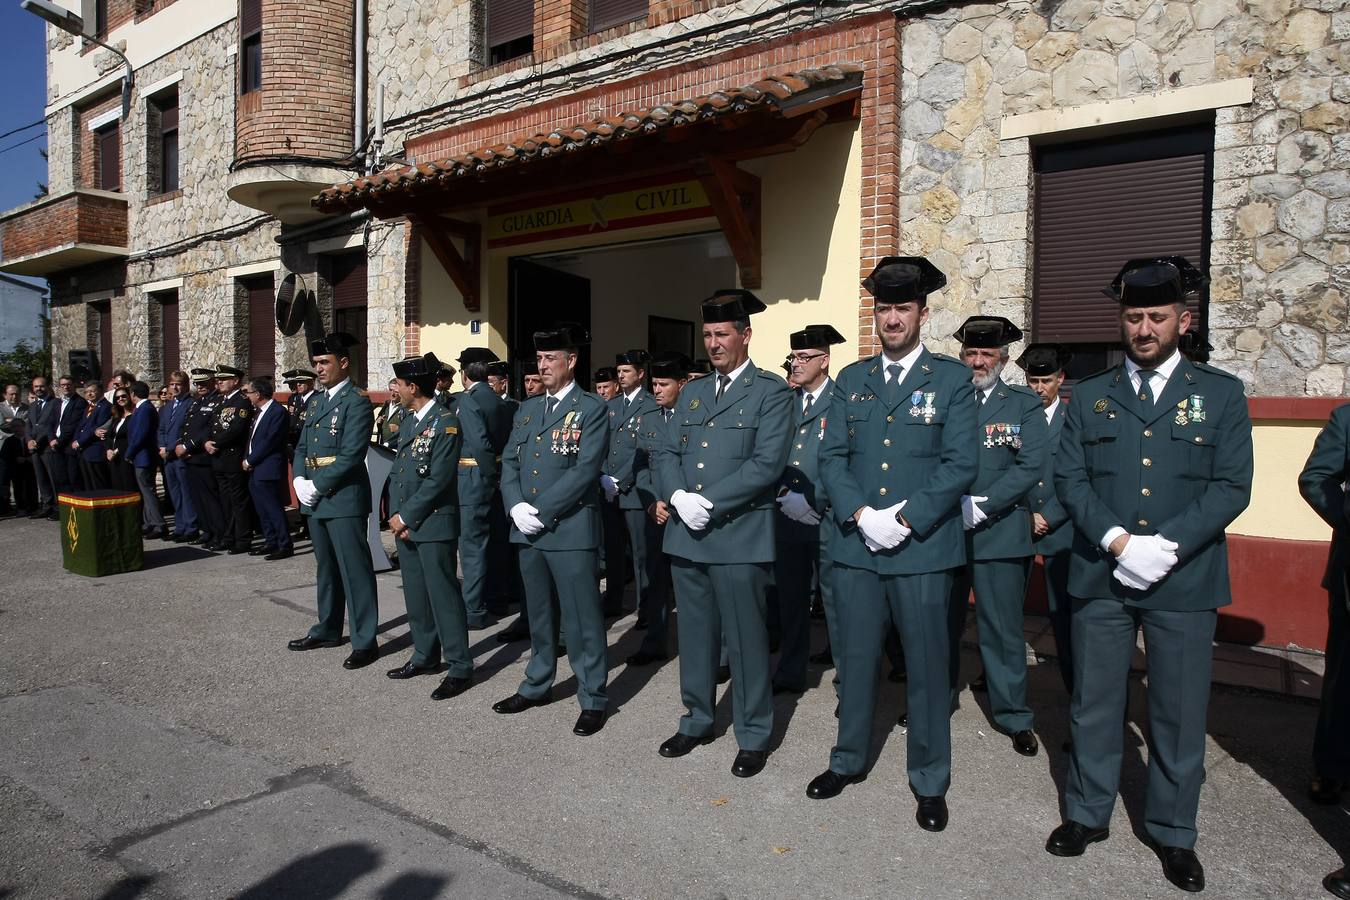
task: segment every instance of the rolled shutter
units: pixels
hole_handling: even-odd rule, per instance
[[[180,343],[179,304],[176,292],[161,294],[161,328],[163,377],[167,380],[170,373],[178,369],[180,365]]]
[[[334,256],[332,264],[332,281],[335,309],[362,307],[367,306],[367,261],[364,252]]]
[[[275,368],[275,337],[274,280],[272,275],[247,279],[249,353],[247,369],[249,375],[272,375]]]
[[[533,0],[489,0],[486,9],[486,39],[488,47],[495,47],[531,35],[533,31],[533,22],[534,6]]]
[[[120,128],[116,123],[97,133],[99,144],[99,187],[104,190],[117,191],[121,189]]]
[[[240,0],[239,13],[239,32],[241,38],[247,37],[261,30],[262,26],[261,18],[262,14],[261,0]]]
[[[611,27],[646,17],[648,8],[647,0],[590,0],[588,31],[593,33]]]
[[[1113,342],[1120,340],[1118,307],[1101,293],[1128,258],[1179,253],[1206,272],[1206,202],[1207,158],[1204,153],[1037,174],[1034,223],[1033,332],[1036,340],[1070,343]]]

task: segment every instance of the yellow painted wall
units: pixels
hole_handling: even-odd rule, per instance
[[[1255,471],[1251,504],[1247,509],[1228,529],[1229,533],[1294,540],[1330,541],[1331,530],[1302,499],[1298,489],[1297,479],[1311,451],[1315,439],[1323,424],[1318,422],[1297,422],[1257,419],[1253,424]]]
[[[502,358],[506,357],[506,341],[491,331],[487,323],[487,301],[479,311],[471,313],[465,308],[462,296],[426,242],[422,241],[419,260],[420,278],[421,318],[422,324],[420,336],[422,352],[434,352],[442,360],[454,360],[465,347],[488,346]],[[471,320],[482,321],[481,334],[471,334]]]

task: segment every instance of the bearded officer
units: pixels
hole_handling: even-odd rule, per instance
[[[732,684],[734,729],[739,749],[731,770],[736,777],[751,778],[766,766],[773,721],[765,598],[774,562],[774,492],[787,462],[794,422],[791,391],[780,376],[759,368],[749,359],[750,317],[767,307],[747,289],[722,289],[702,303],[703,341],[715,374],[685,386],[657,462],[662,497],[677,514],[665,527],[664,548],[671,557],[679,614],[677,619],[682,700],[687,709],[676,734],[659,746],[663,757],[680,757],[713,740],[714,709],[721,640],[725,637]]]
[[[606,557],[613,562],[608,571],[604,606],[606,618],[623,615],[622,601],[626,578],[623,562],[631,556],[637,610],[641,611],[643,594],[649,587],[645,523],[647,518],[643,502],[635,488],[636,422],[642,417],[654,414],[658,408],[655,399],[645,388],[649,356],[645,350],[633,349],[616,355],[616,373],[618,392],[607,404],[610,421],[610,445],[600,479],[604,502],[612,511],[618,527],[606,533]]]
[[[818,582],[826,615],[827,631],[832,637],[836,628],[829,532],[836,526],[828,519],[829,505],[818,474],[818,451],[831,408],[830,347],[846,340],[831,324],[807,325],[806,329],[790,334],[790,384],[796,385],[793,411],[795,430],[788,466],[779,482],[775,579],[781,631],[780,659],[773,677],[773,692],[801,694],[805,689],[809,653],[811,586]]]
[[[345,669],[359,669],[378,659],[376,632],[378,621],[376,584],[366,536],[367,521],[372,509],[370,487],[365,462],[373,418],[371,403],[350,381],[350,348],[358,343],[352,335],[339,331],[311,344],[312,362],[324,391],[310,400],[304,432],[293,461],[293,484],[303,515],[307,517],[316,561],[318,620],[306,636],[289,642],[288,649],[300,651],[340,645],[345,611],[350,615],[352,653],[342,662]]]
[[[441,654],[448,670],[441,684],[430,694],[433,700],[451,699],[472,685],[473,661],[468,648],[468,631],[456,568],[456,545],[460,524],[457,496],[461,437],[457,416],[434,399],[440,362],[433,353],[394,362],[394,393],[406,413],[401,419],[397,455],[389,479],[390,530],[397,541],[404,594],[414,651],[407,663],[386,673],[391,679],[402,680],[437,671]]]
[[[980,448],[977,478],[961,501],[967,548],[967,564],[957,571],[953,584],[950,670],[953,693],[958,689],[960,646],[970,593],[974,590],[980,651],[994,725],[1011,736],[1014,749],[1023,756],[1035,756],[1040,746],[1033,730],[1034,718],[1026,699],[1026,650],[1023,626],[1025,591],[1033,554],[1031,513],[1026,495],[1041,475],[1048,437],[1039,397],[1027,389],[1009,385],[1000,377],[1009,359],[1008,345],[1022,339],[1021,329],[1003,317],[972,316],[953,336],[962,343],[961,359],[969,368],[979,407],[977,429],[970,434]]]
[[[1139,628],[1143,630],[1147,669],[1149,753],[1144,828],[1159,854],[1167,880],[1189,892],[1204,889],[1204,870],[1194,851],[1198,802],[1204,776],[1206,717],[1217,609],[1231,601],[1224,530],[1248,505],[1253,473],[1252,432],[1242,382],[1219,369],[1186,361],[1177,347],[1192,318],[1184,302],[1205,283],[1202,275],[1183,257],[1130,260],[1107,290],[1118,302],[1126,361],[1076,384],[1062,436],[1056,474],[1057,491],[1077,530],[1068,591],[1075,598],[1072,627],[1076,666],[1071,712],[1072,749],[1064,799],[1065,822],[1048,837],[1047,851],[1058,856],[1079,856],[1089,843],[1106,839],[1118,789],[1128,675]]]
[[[910,788],[917,798],[916,822],[927,831],[941,831],[947,826],[951,762],[948,614],[954,570],[966,561],[960,502],[977,472],[976,403],[968,369],[957,360],[932,354],[920,342],[920,329],[928,320],[927,296],[945,286],[947,278],[923,257],[886,257],[862,284],[874,298],[873,322],[883,351],[844,368],[835,384],[819,462],[820,476],[841,532],[835,545],[835,589],[838,638],[833,650],[840,680],[838,739],[828,769],[809,784],[808,797],[831,798],[866,775],[880,661],[886,634],[893,625],[898,628],[907,665],[907,765]]]
[[[572,731],[581,736],[593,735],[605,726],[606,714],[607,643],[599,593],[597,549],[601,539],[598,480],[608,441],[608,418],[601,399],[583,391],[575,381],[578,349],[590,340],[581,327],[567,322],[533,335],[543,393],[520,404],[503,457],[502,497],[513,524],[511,540],[520,547],[520,566],[528,609],[532,655],[517,693],[493,705],[500,714],[514,714],[551,702],[558,649],[553,597],[557,596],[569,661],[578,681],[577,698],[582,710]]]
[[[1063,425],[1067,415],[1067,404],[1061,400],[1060,394],[1071,352],[1061,344],[1039,343],[1028,346],[1015,362],[1024,371],[1028,387],[1040,398],[1048,429],[1048,451],[1045,455],[1041,475],[1028,496],[1032,510],[1034,550],[1041,555],[1046,597],[1061,677],[1067,691],[1072,692],[1073,664],[1070,626],[1072,605],[1067,586],[1073,536],[1073,528],[1054,488],[1054,465]]]
[[[464,390],[455,395],[455,410],[461,437],[458,463],[459,551],[463,574],[463,598],[469,630],[487,628],[489,617],[486,602],[486,588],[488,577],[491,508],[498,491],[501,454],[511,428],[511,411],[486,383],[487,367],[499,358],[487,347],[464,348],[457,361],[461,368],[460,377]]]

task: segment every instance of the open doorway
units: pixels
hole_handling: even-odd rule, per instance
[[[509,265],[510,303],[510,355],[513,387],[522,397],[523,363],[534,358],[533,334],[538,331],[548,330],[560,322],[574,322],[589,331],[591,327],[591,285],[588,279],[531,259],[522,257],[510,259]],[[591,386],[591,347],[579,348],[576,377],[578,384],[588,391]]]

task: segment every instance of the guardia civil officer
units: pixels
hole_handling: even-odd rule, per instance
[[[593,377],[594,392],[607,403],[619,394],[619,385],[617,372],[614,366],[604,366],[596,369]]]
[[[616,355],[617,394],[607,403],[610,426],[610,444],[599,479],[607,516],[605,536],[608,565],[604,607],[606,618],[623,615],[623,595],[626,581],[625,560],[631,556],[637,610],[641,610],[643,593],[648,587],[646,535],[644,504],[635,487],[636,421],[657,411],[657,403],[645,386],[649,356],[645,350],[633,349]]]
[[[1131,259],[1106,291],[1119,302],[1125,361],[1075,385],[1056,463],[1056,489],[1077,530],[1068,588],[1074,599],[1072,633],[1076,665],[1071,711],[1072,749],[1064,799],[1065,821],[1048,838],[1047,851],[1058,856],[1079,856],[1089,843],[1106,839],[1119,781],[1128,672],[1139,628],[1143,629],[1147,663],[1149,756],[1144,826],[1160,857],[1167,880],[1189,892],[1204,889],[1204,870],[1195,853],[1196,815],[1204,773],[1206,714],[1217,609],[1231,601],[1224,531],[1249,502],[1253,465],[1251,426],[1241,381],[1215,368],[1191,363],[1178,352],[1178,341],[1191,322],[1184,299],[1203,285],[1203,276],[1183,257]]]
[[[252,425],[253,406],[239,389],[243,371],[231,365],[216,366],[215,374],[217,391],[220,395],[210,437],[204,446],[211,458],[213,474],[222,513],[222,530],[215,547],[232,555],[246,553],[251,549],[253,514],[248,492],[248,479],[241,466]]]
[[[182,431],[174,448],[175,456],[186,461],[186,479],[200,529],[199,538],[190,542],[212,550],[221,549],[226,533],[226,526],[212,466],[212,459],[205,446],[210,441],[222,397],[216,389],[215,369],[193,368],[190,374],[193,385],[197,392],[183,421]]]
[[[670,429],[680,392],[687,382],[691,361],[682,353],[670,352],[658,356],[649,363],[651,390],[657,409],[636,417],[629,432],[635,447],[633,455],[633,489],[644,508],[644,538],[646,585],[640,597],[637,620],[645,626],[645,634],[638,650],[625,660],[629,666],[644,666],[668,659],[668,608],[672,593],[671,562],[663,547],[664,529],[670,518],[670,508],[661,495],[654,463]]]
[[[340,646],[345,611],[350,615],[352,652],[343,662],[344,669],[359,669],[378,659],[376,636],[378,617],[376,585],[366,537],[367,519],[373,509],[365,462],[373,418],[370,402],[349,379],[350,348],[359,342],[349,334],[338,331],[310,344],[311,360],[323,390],[309,401],[304,429],[293,460],[293,487],[309,526],[316,564],[318,621],[305,636],[288,642],[289,649],[298,651]]]
[[[1298,481],[1303,498],[1334,530],[1323,586],[1328,590],[1328,632],[1322,693],[1313,745],[1313,777],[1309,786],[1309,797],[1318,804],[1338,805],[1350,781],[1350,669],[1346,668],[1350,650],[1350,589],[1346,586],[1350,561],[1350,522],[1345,485],[1350,476],[1350,403],[1334,410],[1327,425],[1322,429]],[[1333,895],[1350,900],[1350,870],[1344,867],[1325,877],[1323,884]]]
[[[519,557],[529,618],[532,655],[517,693],[493,705],[497,713],[512,714],[551,702],[558,650],[553,598],[556,591],[567,645],[567,654],[578,683],[577,698],[582,710],[573,730],[582,737],[597,733],[606,722],[606,638],[598,586],[597,548],[601,539],[598,479],[608,441],[608,418],[601,399],[584,391],[574,382],[578,348],[590,340],[583,328],[565,322],[551,330],[534,333],[538,371],[544,393],[526,400],[517,412],[503,457],[502,496],[512,522],[511,541],[520,547]]]
[[[456,370],[453,366],[443,362],[437,378],[436,400],[445,408],[449,408],[452,402],[451,398],[456,392],[454,391]]]
[[[397,454],[389,479],[389,527],[398,544],[403,589],[414,650],[407,663],[387,672],[388,678],[403,680],[437,671],[442,657],[449,671],[430,697],[436,701],[456,696],[472,685],[473,663],[468,647],[468,630],[456,567],[456,545],[460,523],[457,498],[461,437],[457,416],[434,399],[440,361],[431,353],[394,362],[394,392],[407,414],[401,418]]]
[[[286,403],[286,409],[290,418],[289,433],[286,450],[286,459],[288,463],[294,458],[296,448],[301,440],[309,402],[316,394],[315,387],[316,373],[304,368],[296,368],[283,373],[283,377],[291,392]],[[303,538],[307,536],[306,516],[298,516],[297,534]]]
[[[1060,399],[1060,392],[1071,353],[1064,345],[1051,343],[1030,344],[1015,362],[1024,371],[1028,387],[1040,398],[1048,430],[1048,451],[1045,455],[1041,475],[1028,496],[1032,513],[1035,551],[1041,555],[1047,601],[1061,677],[1067,691],[1072,692],[1073,662],[1070,625],[1072,606],[1067,587],[1073,537],[1073,527],[1063,506],[1059,501],[1054,484],[1055,460],[1062,430],[1067,414],[1067,404]]]
[[[1035,756],[1040,746],[1033,730],[1034,718],[1026,698],[1026,653],[1022,619],[1026,585],[1033,556],[1032,521],[1027,494],[1041,476],[1048,435],[1039,398],[1028,389],[1007,384],[1000,376],[1009,359],[1009,345],[1022,339],[1022,330],[1004,317],[973,316],[953,336],[962,343],[961,360],[969,367],[979,409],[976,428],[970,434],[979,449],[977,477],[961,500],[967,547],[967,564],[958,570],[953,584],[950,670],[953,692],[957,691],[961,640],[970,592],[974,590],[980,651],[994,725],[1011,736],[1015,751],[1025,756]]]
[[[842,369],[832,391],[831,408],[819,454],[820,477],[841,531],[835,544],[836,642],[833,651],[840,681],[838,739],[828,769],[809,783],[807,795],[819,799],[832,797],[866,775],[880,658],[887,633],[893,625],[899,630],[907,667],[907,765],[910,788],[917,798],[916,822],[927,831],[945,829],[951,766],[948,614],[954,570],[964,564],[966,552],[960,502],[977,473],[978,444],[973,440],[978,406],[967,368],[955,359],[930,353],[920,341],[920,329],[928,320],[927,296],[945,286],[946,276],[923,257],[885,257],[863,284],[874,299],[873,322],[883,352]]]
[[[715,373],[685,386],[657,462],[662,497],[676,514],[665,526],[664,549],[670,555],[679,613],[677,622],[682,700],[687,710],[676,733],[658,748],[663,757],[680,757],[713,740],[714,708],[721,641],[725,637],[732,684],[734,729],[739,749],[732,767],[733,775],[749,778],[761,772],[766,763],[773,724],[765,598],[774,563],[775,490],[788,459],[794,417],[791,391],[780,376],[759,368],[749,359],[750,316],[767,309],[763,302],[747,289],[722,289],[702,303],[703,341]]]
[[[486,384],[487,365],[498,360],[496,354],[488,348],[464,348],[458,359],[463,391],[455,396],[455,411],[461,438],[458,461],[459,552],[463,574],[463,597],[469,629],[483,629],[490,623],[486,606],[492,505],[499,491],[501,455],[511,428],[511,411]]]
[[[793,412],[794,435],[788,464],[779,481],[775,577],[781,634],[780,657],[773,679],[774,692],[802,693],[805,689],[809,653],[811,586],[818,581],[831,640],[837,630],[830,545],[834,522],[828,518],[829,503],[819,479],[818,452],[831,409],[830,347],[846,340],[832,325],[816,324],[790,334],[790,383],[796,385]]]

